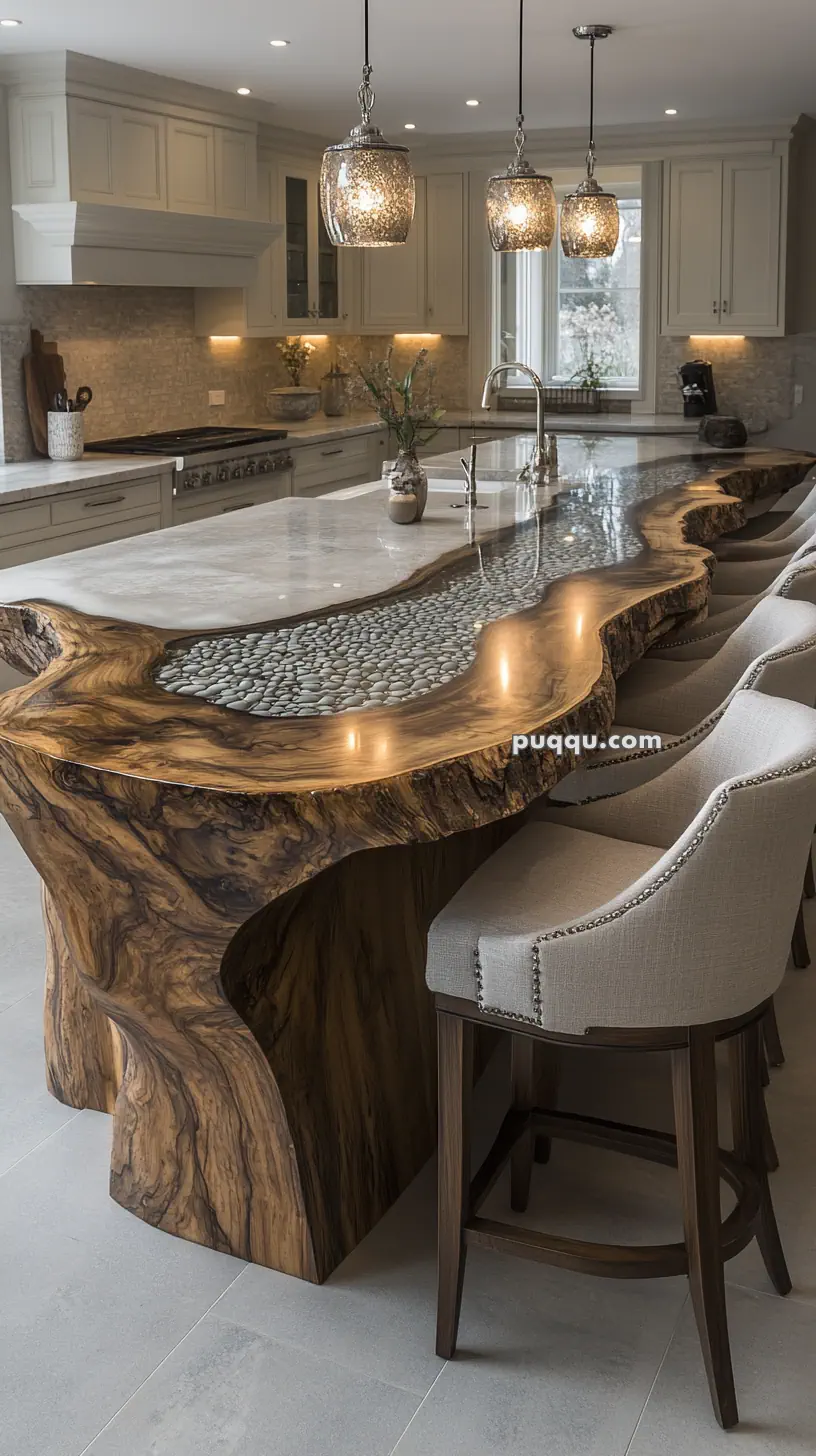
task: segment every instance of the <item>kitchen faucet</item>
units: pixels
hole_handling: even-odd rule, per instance
[[[547,483],[551,475],[557,474],[557,465],[553,469],[555,453],[544,430],[544,412],[545,390],[541,379],[531,367],[519,361],[498,364],[490,370],[485,380],[482,398],[482,408],[490,410],[494,381],[502,373],[521,372],[529,377],[536,391],[536,442],[532,456],[519,478],[537,486]]]

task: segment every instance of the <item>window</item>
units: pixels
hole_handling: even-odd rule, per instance
[[[566,259],[557,236],[549,252],[496,255],[497,311],[494,363],[519,359],[529,364],[551,385],[579,384],[592,372],[600,378],[602,387],[635,393],[640,387],[641,359],[641,262],[642,208],[640,198],[620,198],[621,227],[619,243],[613,258],[597,260]],[[529,387],[529,381],[521,374],[507,376],[507,388]]]

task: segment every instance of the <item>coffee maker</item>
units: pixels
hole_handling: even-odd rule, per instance
[[[710,362],[698,359],[681,365],[677,371],[680,380],[684,403],[684,414],[686,418],[699,418],[717,413],[717,405],[712,366]]]

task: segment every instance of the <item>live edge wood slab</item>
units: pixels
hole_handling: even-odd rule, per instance
[[[60,1101],[113,1113],[111,1195],[129,1211],[168,1232],[313,1281],[322,1281],[370,1229],[422,1166],[435,1142],[434,1029],[423,973],[427,924],[460,884],[515,828],[526,807],[572,768],[570,755],[510,752],[514,732],[604,732],[614,720],[615,680],[664,630],[705,611],[712,559],[704,544],[743,521],[741,500],[799,483],[813,461],[783,452],[756,452],[724,463],[700,460],[698,478],[656,493],[652,474],[640,501],[620,509],[642,544],[638,556],[553,579],[538,605],[484,627],[473,666],[442,687],[398,705],[311,719],[263,719],[160,690],[152,674],[179,631],[90,614],[53,601],[20,601],[0,609],[0,655],[37,676],[0,698],[0,808],[43,879],[47,939],[46,1050],[48,1087]],[[451,550],[445,537],[439,560],[474,559],[471,544]],[[433,565],[409,577],[397,590],[410,591],[433,578]],[[97,549],[77,554],[77,571],[92,572]],[[578,470],[562,490],[589,486]],[[616,492],[603,496],[614,518]]]

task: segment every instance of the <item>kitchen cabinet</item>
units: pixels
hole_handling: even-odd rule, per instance
[[[334,490],[378,480],[381,476],[383,461],[388,457],[388,432],[384,429],[342,439],[325,441],[313,444],[296,445],[294,439],[286,443],[291,444],[294,463],[294,495],[299,496],[315,496],[329,493]]]
[[[343,294],[339,249],[332,244],[324,224],[319,197],[319,165],[283,163],[277,169],[277,209],[273,219],[284,223],[283,238],[272,247],[272,288],[286,332],[302,334],[339,331],[349,316]]]
[[[72,196],[78,201],[109,202],[131,207],[167,208],[166,152],[167,148],[166,118],[160,115],[79,98],[70,98],[68,105],[69,148]]]
[[[168,187],[169,207],[171,211],[215,214],[215,134],[212,125],[171,118],[168,124]]]
[[[727,158],[706,158],[668,162],[665,195],[664,246],[663,332],[670,335],[742,333],[752,335],[780,335],[784,333],[784,264],[786,228],[786,160],[780,153],[755,157],[738,155]]]
[[[86,96],[37,95],[13,94],[9,103],[13,203],[97,203],[243,220],[255,219],[257,207],[257,129],[253,126],[230,125],[228,118],[201,121],[146,98],[128,106]]]
[[[210,486],[188,492],[180,491],[174,495],[172,525],[180,525],[248,508],[292,495],[292,472],[283,470],[267,476],[257,476],[240,484],[217,482]]]
[[[0,568],[21,564],[159,529],[170,524],[171,471],[138,479],[34,498],[25,502],[0,506]]]
[[[467,178],[461,172],[417,178],[416,214],[405,246],[364,250],[362,262],[362,333],[422,332],[468,334],[468,244]]]

